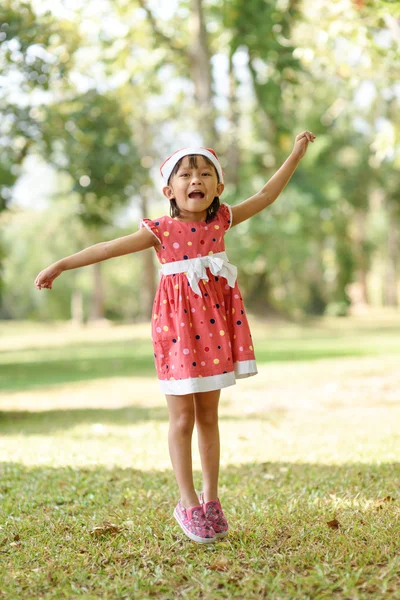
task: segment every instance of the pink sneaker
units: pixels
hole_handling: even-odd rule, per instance
[[[216,535],[210,523],[208,522],[201,505],[185,509],[180,500],[174,510],[174,516],[180,526],[186,535],[192,540],[199,543],[210,543],[216,541]]]
[[[215,536],[218,538],[223,538],[228,535],[229,530],[229,526],[222,509],[219,499],[205,503],[204,502],[204,493],[200,491],[199,495],[199,499],[204,511],[205,516],[215,532]]]

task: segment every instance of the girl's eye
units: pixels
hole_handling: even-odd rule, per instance
[[[188,173],[182,173],[178,176],[181,177],[187,177],[191,175]],[[201,174],[203,175],[201,176],[211,176],[211,173],[207,172],[205,172]]]

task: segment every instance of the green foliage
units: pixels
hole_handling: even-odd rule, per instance
[[[281,109],[282,84],[286,81],[290,81],[291,85],[296,85],[298,79],[297,74],[302,68],[300,62],[293,56],[294,46],[290,41],[291,29],[299,18],[301,14],[298,9],[299,2],[295,0],[290,1],[288,8],[273,1],[257,0],[250,2],[243,0],[234,0],[228,3],[223,3],[223,26],[232,32],[229,52],[233,56],[238,49],[245,47],[248,53],[248,66],[259,108],[268,115],[270,123],[274,130],[279,129],[280,133],[292,131]]]
[[[374,11],[375,15],[378,10],[381,16],[388,14],[396,17],[400,17],[400,5],[398,0],[358,0],[361,9],[364,9],[364,1],[365,3],[365,7],[370,10],[371,15]]]
[[[20,86],[22,92],[28,93],[39,88],[47,90],[61,82],[68,74],[71,67],[71,57],[78,47],[80,40],[75,24],[69,20],[55,18],[50,11],[38,15],[30,3],[17,0],[3,0],[0,12],[0,27],[1,35],[0,54],[2,67],[4,76],[17,70],[22,80]]]
[[[321,6],[305,3],[294,19],[285,16],[287,47],[297,57],[303,57],[292,74],[282,67],[268,68],[268,47],[273,37],[272,10],[269,2],[247,3],[243,10],[225,11],[231,18],[226,23],[233,27],[233,49],[247,47],[255,100],[251,117],[252,131],[250,135],[242,129],[238,134],[244,155],[240,163],[239,185],[228,198],[234,203],[257,191],[262,185],[261,172],[267,180],[291,150],[294,133],[308,128],[318,135],[317,142],[299,166],[287,188],[273,206],[267,209],[272,216],[260,215],[232,233],[234,240],[231,246],[245,282],[245,296],[251,307],[260,305],[296,314],[297,310],[318,313],[335,304],[343,310],[349,304],[348,285],[356,280],[360,271],[369,272],[373,255],[377,248],[368,230],[358,232],[358,222],[363,215],[368,215],[371,194],[375,188],[394,189],[385,175],[396,182],[396,142],[398,131],[393,116],[394,98],[384,103],[378,91],[369,110],[359,109],[354,100],[355,93],[366,80],[373,80],[378,90],[394,84],[392,64],[399,64],[399,52],[394,43],[386,51],[382,47],[387,25],[382,11],[377,15],[366,7],[343,1],[334,10],[332,5]],[[378,135],[374,134],[377,116],[383,114],[389,119],[393,135],[388,127]],[[259,73],[250,63],[255,52],[258,61],[264,60],[265,83],[260,82]],[[242,230],[252,241],[244,243],[252,249],[251,253],[234,251],[240,243]],[[371,122],[362,133],[355,126],[355,120]],[[343,34],[337,36],[339,8]],[[277,94],[262,87],[268,83],[271,88],[276,83]],[[351,67],[361,48],[362,52],[356,68]],[[343,107],[334,118],[332,107]],[[264,15],[265,19],[257,24],[257,16]],[[281,39],[279,29],[275,28],[277,40]],[[319,11],[310,17],[310,9]],[[397,205],[398,196],[391,202]],[[340,51],[345,45],[347,53]],[[255,274],[255,264],[260,272]],[[239,20],[246,13],[247,19]]]
[[[54,92],[63,90],[72,63],[71,57],[78,47],[79,39],[75,25],[69,21],[57,19],[49,12],[37,16],[30,3],[16,0],[3,0],[0,9],[0,68],[4,79],[7,83],[0,92],[0,108],[2,115],[0,122],[0,211],[5,209],[12,196],[12,188],[20,173],[20,167],[30,148],[41,139],[41,125],[35,105],[37,101],[34,95],[42,94],[43,101],[49,102]]]
[[[47,321],[71,319],[71,299],[74,292],[82,293],[84,320],[88,318],[90,301],[92,296],[92,275],[91,268],[65,272],[55,283],[51,292],[43,290],[39,292],[34,285],[34,279],[37,273],[43,269],[43,265],[51,264],[63,257],[77,252],[91,243],[91,236],[81,219],[79,195],[57,198],[56,208],[52,204],[47,210],[38,212],[28,211],[4,214],[0,222],[3,230],[3,270],[4,292],[0,308],[0,319],[30,319]],[[138,255],[125,257],[105,263],[102,270],[106,304],[106,318],[124,321],[137,319],[140,315],[140,281],[141,257]],[[131,233],[134,229],[134,224],[123,229],[112,227],[102,229],[102,240],[110,239]],[[69,184],[60,182],[60,187]]]
[[[84,223],[96,227],[111,223],[116,209],[127,202],[132,194],[132,184],[139,166],[139,159],[133,143],[131,131],[128,121],[129,114],[123,110],[117,97],[111,93],[102,94],[90,89],[86,94],[47,109],[43,121],[43,135],[45,143],[45,152],[50,162],[60,170],[66,171],[71,177],[73,182],[71,191],[79,195],[81,206],[81,217]]]
[[[76,217],[76,203],[60,199],[57,211],[52,209],[42,212],[26,212],[4,215],[2,222],[4,226],[4,242],[6,253],[4,264],[4,282],[6,293],[3,299],[1,310],[1,318],[63,319],[70,318],[71,281],[64,281],[62,285],[54,287],[53,293],[46,297],[38,292],[34,285],[34,277],[42,269],[44,264],[50,264],[64,255],[76,252],[82,243],[85,234]]]

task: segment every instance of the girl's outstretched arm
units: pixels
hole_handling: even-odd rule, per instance
[[[269,205],[273,203],[285,187],[296,169],[301,159],[305,154],[307,150],[309,142],[314,142],[316,136],[310,132],[306,131],[296,136],[295,144],[292,152],[285,162],[281,167],[258,193],[241,203],[231,207],[232,211],[232,227],[248,219],[261,211]]]
[[[35,280],[35,284],[38,289],[45,288],[52,289],[52,283],[63,271],[77,268],[89,265],[115,257],[137,252],[157,245],[158,241],[152,233],[144,227],[135,233],[106,242],[99,243],[89,247],[79,252],[58,261],[39,273]]]

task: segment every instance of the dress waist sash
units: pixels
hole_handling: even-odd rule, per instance
[[[192,289],[195,294],[202,295],[198,285],[200,280],[210,281],[206,270],[208,267],[214,276],[220,276],[226,278],[230,287],[234,288],[237,277],[237,268],[229,262],[225,252],[220,252],[215,254],[179,261],[164,263],[160,269],[160,274],[164,275],[168,275],[180,273],[185,273]]]

